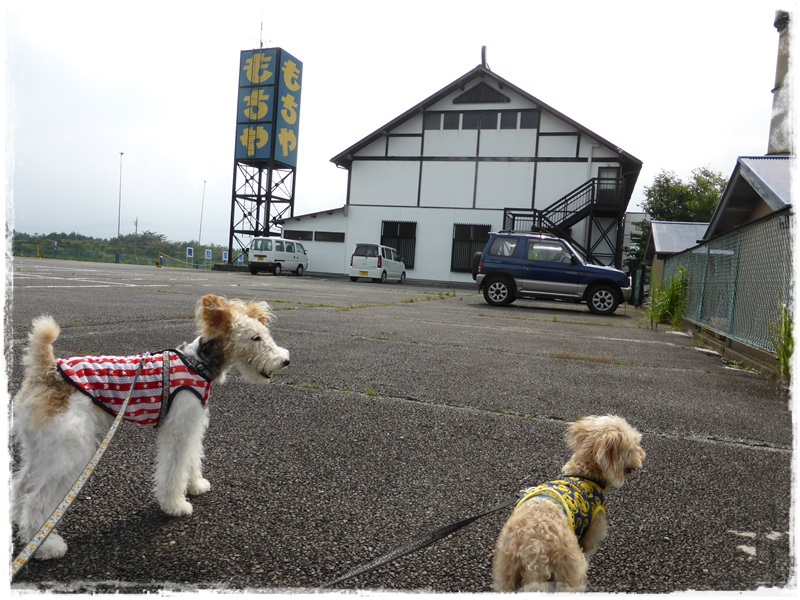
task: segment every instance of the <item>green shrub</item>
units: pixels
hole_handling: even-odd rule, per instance
[[[687,270],[681,266],[678,273],[670,279],[668,284],[653,289],[650,309],[651,321],[657,324],[668,324],[674,327],[680,327],[686,315],[688,308],[688,281]]]
[[[778,322],[772,324],[773,331],[770,332],[770,337],[778,359],[778,364],[775,369],[778,379],[782,382],[788,385],[791,380],[791,359],[793,352],[794,343],[793,338],[793,318],[790,310],[786,303],[781,303],[781,308]]]

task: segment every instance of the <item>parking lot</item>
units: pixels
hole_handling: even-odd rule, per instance
[[[585,306],[527,301],[492,309],[472,287],[352,282],[345,277],[281,276],[15,258],[8,333],[14,344],[8,382],[13,394],[21,383],[20,353],[32,317],[51,313],[62,326],[57,355],[132,354],[169,348],[194,337],[193,310],[203,293],[268,301],[277,315],[271,331],[276,342],[290,350],[293,362],[268,385],[251,385],[234,375],[214,389],[204,465],[212,491],[193,500],[194,515],[177,519],[161,515],[150,490],[155,431],[125,423],[60,529],[70,548],[63,560],[30,563],[11,589],[79,591],[231,590],[294,591],[311,590],[423,533],[491,507],[521,488],[553,478],[569,456],[563,438],[567,422],[588,414],[619,413],[641,430],[647,455],[645,469],[618,491],[608,493],[609,536],[589,565],[589,592],[660,593],[689,590],[754,590],[763,586],[782,591],[796,572],[790,550],[793,430],[789,396],[758,375],[728,366],[690,339],[663,328],[653,331],[643,311],[622,305],[613,316],[593,316]],[[508,511],[487,516],[444,540],[335,588],[447,592],[490,591],[492,547]]]

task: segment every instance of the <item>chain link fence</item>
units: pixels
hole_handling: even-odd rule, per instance
[[[774,354],[775,350],[772,340],[775,325],[780,322],[782,303],[792,308],[792,238],[793,216],[789,207],[734,231],[670,257],[665,263],[663,279],[665,283],[677,275],[680,268],[685,267],[688,278],[688,307],[685,319],[731,338]]]

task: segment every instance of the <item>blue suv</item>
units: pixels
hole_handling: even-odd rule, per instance
[[[582,256],[565,240],[546,233],[500,231],[492,234],[482,253],[476,254],[473,266],[473,276],[487,303],[493,306],[501,306],[509,304],[518,298],[545,299],[587,303],[589,309],[593,314],[607,315],[614,313],[618,306],[630,297],[632,289],[630,279],[625,273],[612,267],[599,266],[586,263]]]

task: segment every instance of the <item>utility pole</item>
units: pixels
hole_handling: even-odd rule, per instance
[[[204,201],[206,184],[206,180],[204,180],[203,183],[203,191],[201,204],[200,227],[199,233],[198,236],[198,244],[200,243],[202,231],[202,223],[203,217]]]
[[[120,262],[121,244],[120,232],[121,220],[121,203],[122,181],[122,168],[123,156],[124,152],[119,152],[120,156],[119,179],[119,189],[118,212],[118,230],[117,241],[118,247],[117,258],[116,262]]]

